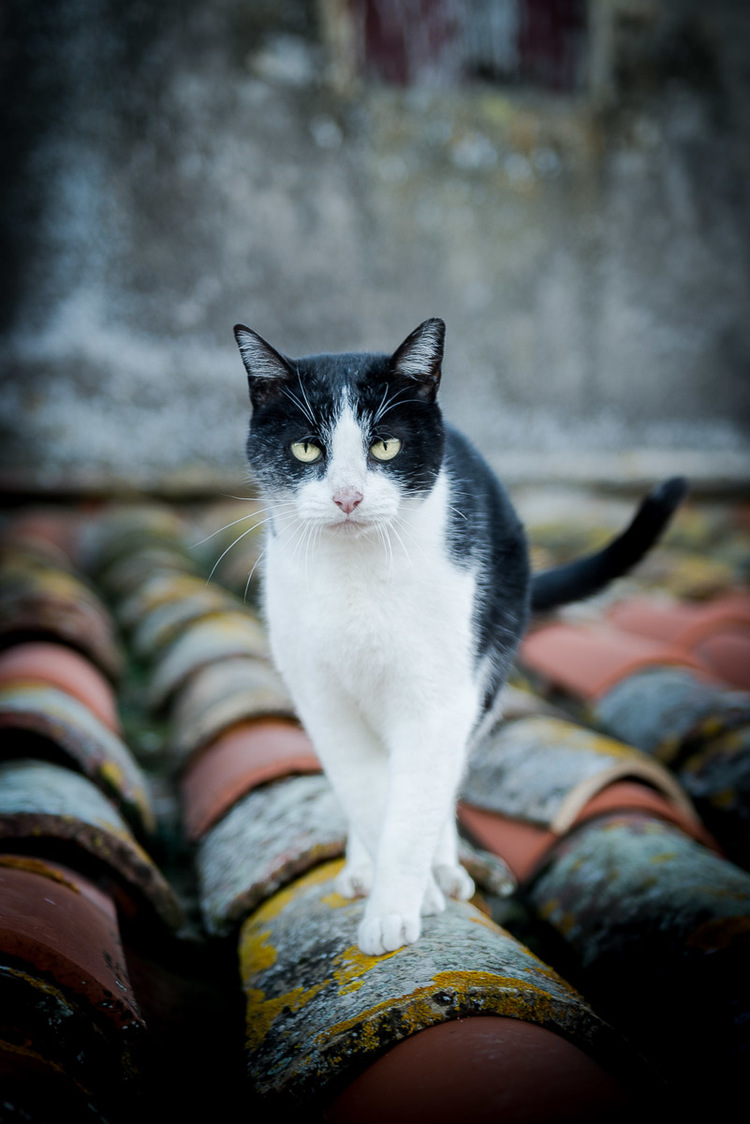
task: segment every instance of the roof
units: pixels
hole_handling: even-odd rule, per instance
[[[87,503],[6,510],[0,552],[0,1074],[8,1119],[52,1120],[65,1106],[76,1119],[97,1121],[201,1110],[229,1119],[244,1104],[260,1118],[286,1106],[335,1121],[367,1119],[366,1111],[455,1120],[456,1108],[489,1118],[500,1098],[553,1121],[598,1112],[613,1120],[639,1097],[681,1096],[686,1083],[699,1103],[739,1086],[749,1007],[744,951],[750,924],[750,767],[750,506],[734,500],[692,502],[638,571],[595,599],[533,624],[521,649],[501,721],[470,762],[459,805],[464,861],[478,885],[477,897],[429,920],[419,944],[376,959],[359,954],[354,936],[361,902],[339,898],[332,883],[345,846],[345,822],[269,655],[250,574],[261,552],[256,503]],[[619,524],[624,504],[612,497],[536,492],[521,496],[537,568],[586,550]]]

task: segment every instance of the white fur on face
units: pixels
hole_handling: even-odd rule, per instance
[[[306,521],[333,526],[348,523],[361,527],[386,524],[394,518],[401,504],[401,496],[399,488],[386,472],[368,467],[368,439],[346,398],[343,398],[341,410],[331,429],[327,443],[327,462],[325,476],[312,478],[298,489],[296,500],[298,517]],[[346,493],[360,493],[363,499],[352,512],[346,515],[335,503],[334,496]]]
[[[473,622],[476,582],[472,569],[457,565],[446,549],[446,516],[450,499],[447,477],[442,473],[429,495],[401,502],[391,530],[369,536],[366,527],[351,534],[342,529],[344,517],[308,550],[300,551],[281,535],[269,540],[265,594],[272,652],[330,780],[347,815],[354,837],[338,887],[343,894],[370,892],[358,939],[361,950],[375,956],[418,938],[421,912],[438,911],[445,903],[436,881],[453,896],[470,897],[473,884],[458,866],[453,808],[469,739],[481,699],[475,678]],[[303,488],[312,509],[318,492],[325,511],[333,507],[330,475],[340,483],[361,484],[365,472],[363,499],[352,518],[379,493],[399,495],[393,482],[366,466],[365,440],[355,419],[341,415],[326,477]]]

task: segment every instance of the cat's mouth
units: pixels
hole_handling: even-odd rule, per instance
[[[347,515],[333,520],[326,525],[327,529],[338,536],[345,537],[354,537],[365,534],[373,529],[373,523],[369,520],[360,517]]]

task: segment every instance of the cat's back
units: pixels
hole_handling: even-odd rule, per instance
[[[447,516],[447,547],[456,562],[471,568],[476,573],[476,592],[474,618],[477,658],[485,668],[484,679],[488,702],[506,673],[528,618],[530,571],[526,538],[522,524],[502,484],[485,459],[468,439],[453,426],[446,425],[446,443],[444,463],[450,487],[450,498]]]
[[[522,564],[526,556],[526,542],[523,527],[504,487],[486,460],[466,436],[453,426],[445,424],[446,444],[444,461],[451,492],[448,532],[450,548],[458,559],[480,556],[488,551],[493,554],[500,551]]]

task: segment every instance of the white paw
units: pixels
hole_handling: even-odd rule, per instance
[[[365,916],[358,929],[358,944],[363,953],[373,956],[378,956],[415,942],[420,936],[420,917],[393,913],[370,917]]]
[[[450,864],[438,864],[433,869],[433,873],[440,888],[448,897],[459,900],[469,900],[475,892],[474,882],[462,866]]]
[[[423,916],[428,915],[433,915],[444,911],[446,907],[445,895],[440,890],[433,877],[431,876],[425,889],[421,907],[421,913]]]
[[[335,880],[335,889],[341,896],[349,898],[356,898],[368,896],[372,887],[373,877],[373,867],[371,863],[367,862],[349,863],[347,862]]]

